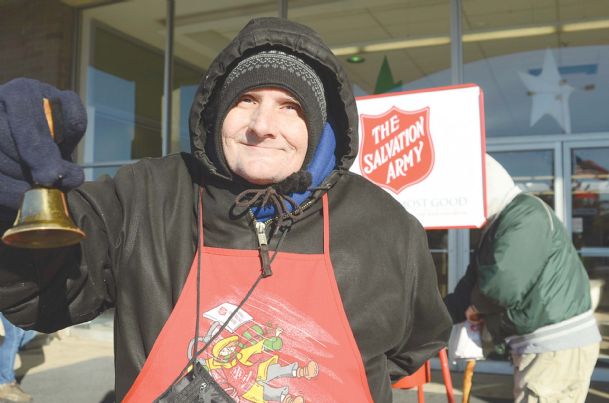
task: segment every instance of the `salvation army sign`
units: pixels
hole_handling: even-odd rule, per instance
[[[483,93],[477,85],[464,85],[356,98],[359,115],[359,135],[360,141],[358,158],[351,170],[360,174],[389,192],[428,229],[451,228],[479,228],[485,221],[484,184],[484,161],[485,145],[483,111]]]
[[[429,128],[429,108],[425,108],[419,111],[407,112],[393,106],[386,113],[378,116],[360,114],[361,133],[369,134],[362,137],[359,158],[359,162],[365,176],[374,182],[390,189],[395,193],[399,193],[405,188],[426,178],[432,169],[434,161],[433,145]]]

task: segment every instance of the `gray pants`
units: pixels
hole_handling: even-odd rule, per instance
[[[569,403],[584,403],[587,395],[591,376],[599,354],[599,343],[588,346],[560,351],[535,354],[512,354],[514,369],[514,402],[519,403],[556,403],[560,402]]]
[[[264,381],[260,380],[257,382],[263,386],[263,396],[265,400],[281,402],[282,397],[288,394],[288,387],[274,387],[267,383],[277,378],[289,378],[293,377],[293,373],[298,367],[298,363],[293,363],[286,366],[282,366],[278,364],[271,364],[268,369],[267,379]]]

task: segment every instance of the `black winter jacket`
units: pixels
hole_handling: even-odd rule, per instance
[[[329,100],[329,115],[337,137],[337,166],[306,204],[302,217],[294,223],[281,246],[282,251],[300,253],[320,253],[322,249],[321,195],[326,191],[329,197],[331,258],[345,310],[363,359],[374,402],[391,402],[390,375],[397,376],[413,372],[447,343],[451,322],[437,289],[435,269],[428,248],[425,232],[418,221],[408,213],[387,193],[361,177],[347,171],[357,152],[357,113],[350,85],[338,61],[315,33],[300,25],[273,18],[262,18],[250,23],[212,64],[194,100],[191,115],[192,154],[178,154],[156,159],[147,159],[121,169],[114,178],[105,177],[95,182],[85,184],[68,194],[69,208],[75,221],[88,235],[78,246],[54,250],[23,251],[0,245],[0,308],[8,318],[19,325],[48,332],[90,320],[106,309],[115,307],[115,359],[117,400],[122,399],[135,379],[178,298],[194,256],[197,237],[197,191],[202,186],[205,245],[225,248],[258,249],[250,216],[234,207],[234,200],[244,185],[217,170],[213,149],[208,139],[206,114],[214,112],[209,105],[228,67],[250,49],[272,45],[286,48],[316,62]]]

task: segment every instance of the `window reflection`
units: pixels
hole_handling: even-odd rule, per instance
[[[96,131],[89,138],[95,138],[95,161],[104,161],[124,159],[136,159],[148,156],[161,156],[161,98],[163,83],[163,55],[126,37],[95,23],[91,51],[90,70],[94,79],[101,74],[106,77],[112,77],[103,82],[93,81],[88,82],[88,107],[96,110],[100,92],[109,94],[103,99],[111,105],[119,105],[119,111],[126,108],[130,114],[129,121],[123,122],[125,131],[114,135],[112,126],[95,127]],[[112,154],[105,154],[103,150],[97,151],[99,146],[116,140],[116,135],[130,135],[122,139],[121,143],[128,158],[118,158]]]
[[[609,148],[589,149],[578,149],[572,150],[572,223],[573,241],[578,248],[589,247],[609,247],[609,169]]]
[[[606,360],[609,355],[609,294],[607,286],[609,282],[609,260],[606,249],[609,245],[609,147],[597,147],[595,148],[579,148],[571,150],[572,233],[573,241],[580,253],[590,279],[592,303],[603,339],[601,343],[601,358]]]
[[[547,203],[550,207],[554,208],[555,204],[554,179],[555,175],[554,168],[554,150],[532,150],[530,151],[520,151],[494,152],[490,153],[506,170],[512,177],[514,181],[524,192],[533,194],[539,197]]]
[[[87,111],[89,120],[87,136],[85,142],[84,162],[96,162],[114,160],[131,160],[131,146],[134,138],[135,116],[135,86],[133,82],[91,67],[88,71]]]
[[[603,68],[609,57],[609,46],[607,24],[602,28],[593,28],[586,22],[592,19],[606,21],[609,16],[609,9],[606,2],[595,0],[561,1],[550,2],[530,1],[508,2],[501,0],[463,0],[463,52],[465,81],[478,83],[484,89],[487,133],[488,137],[566,134],[609,130],[609,114],[601,112],[609,99],[608,70]],[[502,31],[506,36],[495,34]]]
[[[153,49],[135,39],[115,31],[99,23],[94,23],[93,28],[90,63],[87,73],[87,108],[90,121],[84,147],[84,162],[126,161],[147,157],[160,156],[162,151],[162,140],[161,135],[164,56],[162,50]],[[190,149],[188,130],[188,112],[202,71],[177,59],[174,63],[173,126],[170,152],[186,151]]]

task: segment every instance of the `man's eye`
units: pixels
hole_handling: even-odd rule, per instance
[[[238,99],[237,104],[242,103],[251,103],[255,102],[254,98],[250,96],[244,95],[246,96],[242,96]]]
[[[286,103],[283,107],[290,110],[294,110],[298,112],[301,112],[302,110],[301,106],[297,103]]]

